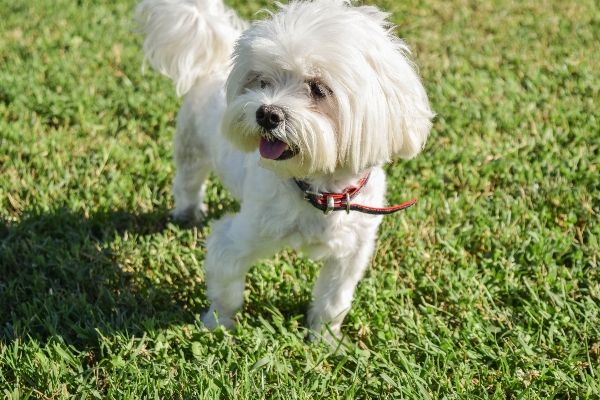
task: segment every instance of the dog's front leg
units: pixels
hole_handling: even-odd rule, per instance
[[[209,310],[202,318],[202,322],[208,329],[213,330],[219,325],[223,325],[228,329],[232,329],[234,325],[234,318],[236,311],[243,305],[245,284],[245,275],[255,261],[271,255],[280,249],[280,243],[271,237],[263,237],[256,230],[256,221],[249,219],[247,214],[241,213],[235,216],[226,218],[213,224],[212,232],[207,243],[207,254],[204,265],[207,290],[207,296],[211,303]],[[215,310],[219,319],[215,319]]]
[[[373,240],[358,241],[356,250],[341,257],[333,256],[324,260],[324,264],[313,290],[314,301],[311,306],[308,317],[309,327],[317,336],[330,343],[335,344],[335,338],[340,339],[342,335],[340,329],[344,318],[350,309],[355,288],[369,263],[375,244]],[[376,235],[364,235],[373,239]],[[312,335],[308,337],[313,339]]]

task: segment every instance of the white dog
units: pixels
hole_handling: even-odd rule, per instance
[[[385,13],[372,6],[354,7],[349,1],[335,0],[296,1],[282,6],[266,20],[247,24],[219,0],[145,0],[136,8],[136,18],[145,38],[146,59],[157,70],[172,79],[179,95],[187,94],[178,117],[175,144],[176,175],[173,190],[176,204],[174,216],[198,220],[204,215],[205,180],[213,170],[242,206],[240,212],[213,224],[204,265],[210,308],[201,321],[211,330],[219,324],[232,329],[236,312],[243,304],[246,272],[258,260],[272,255],[286,246],[303,249],[313,258],[325,260],[313,292],[314,298],[308,317],[309,328],[331,343],[341,336],[340,326],[351,306],[354,290],[373,254],[381,214],[412,206],[412,202],[390,209],[384,208],[386,184],[382,165],[397,157],[410,159],[422,150],[430,130],[433,115],[420,79],[407,57],[410,49],[395,35]]]

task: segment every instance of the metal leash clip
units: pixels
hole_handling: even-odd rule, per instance
[[[334,207],[334,198],[331,196],[327,196],[327,207],[325,211],[324,212],[325,215],[327,215],[333,211]]]

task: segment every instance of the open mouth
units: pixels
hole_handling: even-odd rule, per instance
[[[274,138],[270,138],[260,137],[259,150],[261,156],[266,159],[276,160],[279,161],[286,160],[296,155],[296,153],[291,146],[284,142],[278,139]]]

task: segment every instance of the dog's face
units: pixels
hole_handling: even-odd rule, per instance
[[[396,157],[409,158],[421,151],[430,130],[432,114],[422,83],[404,54],[409,51],[405,44],[390,33],[385,14],[373,7],[353,7],[344,1],[316,0],[285,5],[268,20],[257,22],[240,37],[235,49],[233,67],[227,82],[227,106],[222,127],[224,136],[240,149],[249,152],[259,149],[262,165],[281,176],[302,178],[333,173],[337,171],[354,172],[387,162]]]

